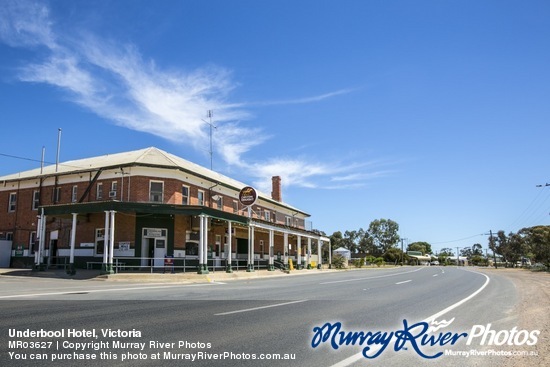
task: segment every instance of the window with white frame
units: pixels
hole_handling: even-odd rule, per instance
[[[118,183],[117,181],[112,181],[111,183],[111,187],[109,193],[109,198],[116,198],[117,195]]]
[[[292,223],[291,218],[290,216],[285,216],[285,225],[287,226],[291,226]]]
[[[79,186],[75,185],[72,187],[72,191],[71,200],[73,203],[77,201],[78,191],[78,187]]]
[[[32,210],[38,210],[38,208],[40,204],[40,191],[35,190],[34,192],[33,190],[33,197],[32,206]]]
[[[204,202],[205,192],[201,190],[199,190],[197,195],[198,201],[198,205],[203,206],[204,206]]]
[[[270,215],[271,213],[267,210],[265,210],[264,213],[264,217],[265,221],[270,221]]]
[[[9,195],[8,212],[13,212],[16,210],[17,194],[18,193],[10,193]]]
[[[238,202],[237,200],[233,200],[233,213],[238,213]]]
[[[189,187],[187,186],[182,186],[182,204],[185,205],[189,205]]]
[[[163,201],[163,190],[164,182],[160,181],[150,181],[150,201],[153,202],[162,203]]]

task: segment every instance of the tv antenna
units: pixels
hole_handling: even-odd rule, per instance
[[[213,167],[213,129],[217,128],[218,127],[214,125],[212,121],[213,115],[213,110],[208,110],[207,113],[207,118],[209,119],[208,121],[204,120],[203,121],[209,125],[209,146],[210,164],[210,168],[212,171]]]

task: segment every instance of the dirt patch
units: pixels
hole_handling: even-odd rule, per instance
[[[518,330],[538,330],[541,332],[538,338],[538,343],[534,346],[529,346],[529,351],[536,351],[539,356],[516,356],[503,359],[501,366],[505,367],[542,366],[550,366],[550,273],[546,272],[534,272],[522,269],[478,269],[488,274],[496,274],[504,276],[513,281],[518,291],[519,301],[514,310],[519,320]],[[520,346],[516,350],[523,350]]]

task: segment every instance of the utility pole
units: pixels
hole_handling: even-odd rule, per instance
[[[499,268],[497,266],[496,256],[496,252],[494,248],[492,249],[493,251],[494,263],[495,269]],[[493,244],[493,241],[492,230],[490,230],[490,244]]]

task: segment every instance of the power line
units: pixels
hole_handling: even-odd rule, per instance
[[[441,244],[457,242],[473,238],[478,237],[484,235],[482,234],[476,234],[471,236],[459,239],[452,240],[446,241],[436,242],[430,244],[432,245]]]
[[[4,156],[5,157],[17,159],[41,163],[41,161],[40,160],[23,157],[17,156],[1,153],[0,152],[0,156]],[[44,162],[50,164],[55,164],[52,162]]]
[[[18,156],[2,153],[0,153],[0,156],[16,159],[28,161],[33,162],[44,163],[52,165],[56,165],[56,162],[50,162],[46,161],[42,162],[43,161],[31,158],[30,158]],[[60,163],[59,162],[59,166],[61,166],[73,168],[84,169],[88,167],[77,166]]]
[[[520,228],[524,228],[534,224],[542,217],[541,212],[547,201],[550,197],[550,190],[546,189],[550,184],[546,183],[545,185],[535,185],[543,190],[538,190],[537,194],[534,198],[529,205],[512,224],[509,228],[513,228],[514,225]],[[541,196],[546,193],[547,193],[546,197],[542,199]],[[546,216],[546,209],[545,214]]]

